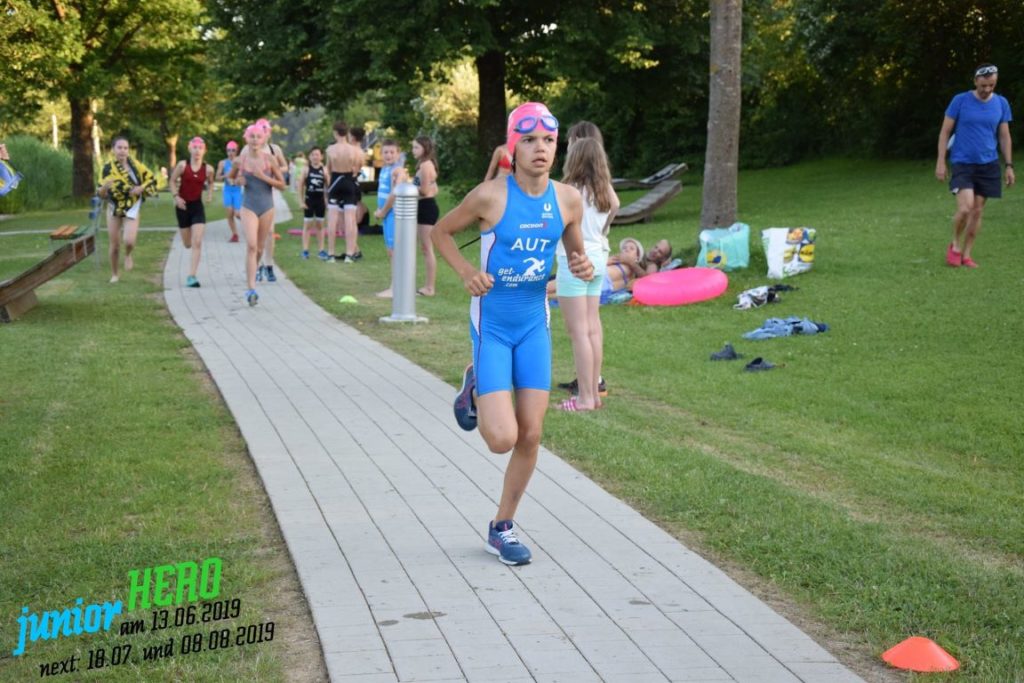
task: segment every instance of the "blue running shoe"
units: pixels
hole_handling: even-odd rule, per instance
[[[320,260],[325,261],[329,260],[330,257],[329,257],[328,253],[324,250],[320,250],[317,255]]]
[[[259,297],[255,289],[246,291],[246,298],[248,303],[251,307],[256,305],[258,301]]]
[[[200,284],[195,276],[189,275],[186,281],[186,287],[195,288],[199,288]]]
[[[301,255],[302,259],[304,260],[308,260],[309,258],[309,251],[307,250],[302,250]]]
[[[513,520],[502,520],[496,522],[492,522],[489,526],[488,543],[486,547],[488,552],[497,556],[502,563],[509,565],[520,565],[527,564],[531,561],[532,555],[529,549],[519,541],[516,535]]]
[[[477,428],[477,417],[475,404],[472,394],[475,387],[475,377],[473,365],[469,364],[465,370],[462,386],[454,401],[454,412],[456,420],[460,427],[466,431],[471,431]]]
[[[255,279],[258,283],[264,279],[265,266],[259,264]]]
[[[277,280],[276,276],[274,272],[274,266],[270,265],[265,266],[266,278],[267,282],[276,282]]]

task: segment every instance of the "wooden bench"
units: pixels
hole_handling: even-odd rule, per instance
[[[681,175],[689,169],[686,163],[673,163],[667,165],[663,168],[654,174],[645,178],[637,180],[633,179],[613,178],[612,181],[613,189],[617,190],[638,189],[650,189],[662,182],[670,180],[675,180]]]
[[[648,222],[656,211],[674,197],[681,192],[682,184],[679,180],[668,180],[660,183],[635,201],[619,210],[612,221],[612,225],[622,225],[643,222]]]
[[[62,225],[49,234],[50,240],[73,240],[83,236],[90,228],[86,225],[81,226],[68,224],[69,225]]]
[[[10,322],[24,314],[38,303],[35,292],[36,288],[72,267],[77,263],[84,260],[95,251],[95,234],[86,234],[57,249],[41,261],[17,276],[0,283],[0,322]]]

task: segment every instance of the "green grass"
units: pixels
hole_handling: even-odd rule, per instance
[[[830,161],[740,174],[740,216],[755,234],[751,268],[731,275],[728,293],[717,300],[680,308],[604,307],[605,373],[611,392],[605,411],[583,415],[548,413],[544,443],[718,562],[740,569],[759,592],[783,597],[801,621],[829,642],[852,643],[852,663],[863,672],[877,666],[879,653],[910,635],[931,636],[963,663],[957,680],[1024,681],[1024,521],[1020,402],[1024,376],[1024,309],[1016,288],[1021,285],[1018,224],[1024,205],[1019,187],[989,205],[975,254],[979,270],[947,268],[943,259],[954,202],[926,162]],[[381,237],[361,237],[364,262],[350,266],[299,260],[299,238],[287,237],[278,244],[278,262],[321,306],[456,385],[468,356],[467,297],[448,267],[441,265],[437,298],[417,300],[418,313],[431,319],[426,326],[385,326],[376,322],[391,305],[372,296],[389,281]],[[805,225],[818,228],[815,271],[786,282],[800,289],[783,294],[783,303],[752,311],[732,310],[737,292],[768,283],[758,235],[764,227]],[[665,236],[693,263],[699,219],[700,180],[689,176],[683,194],[646,225],[614,229],[612,242],[631,234],[648,245]],[[806,316],[833,326],[824,335],[749,342],[740,337],[769,317]],[[744,373],[740,364],[707,361],[728,340],[747,358],[761,356],[785,366],[768,373]],[[571,352],[559,312],[552,313],[555,382],[573,377]],[[337,302],[346,293],[360,301],[354,305]],[[441,195],[443,211],[454,205],[451,197]],[[624,203],[639,193],[623,193]]]
[[[109,266],[83,262],[37,290],[40,304],[17,322],[0,326],[0,524],[0,681],[39,680],[40,664],[77,655],[86,660],[89,649],[131,643],[133,664],[89,674],[73,674],[74,681],[100,675],[105,680],[314,681],[322,669],[305,604],[261,486],[232,417],[204,375],[188,343],[167,316],[162,297],[161,271],[172,233],[142,233],[136,268],[116,286],[107,285]],[[128,570],[217,556],[223,559],[221,597],[242,600],[242,615],[234,620],[121,637],[112,632],[31,643],[23,657],[11,657],[20,630],[16,620],[23,605],[34,611],[65,609],[81,596],[87,603],[128,599]],[[176,639],[175,651],[183,634],[274,620],[277,632],[272,642],[139,664],[144,646]],[[0,278],[15,273],[50,250],[46,235],[0,235]],[[70,222],[71,213],[10,219],[2,224],[5,232]],[[151,620],[152,610],[137,609],[129,618]],[[149,223],[158,213],[143,211]],[[105,253],[104,232],[98,248]]]

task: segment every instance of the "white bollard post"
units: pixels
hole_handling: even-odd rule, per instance
[[[417,213],[419,194],[418,188],[411,183],[402,183],[394,189],[395,201],[393,210],[395,214],[395,244],[392,263],[393,285],[392,314],[379,319],[382,323],[403,322],[428,322],[427,318],[416,316],[416,253],[418,240],[417,229]]]

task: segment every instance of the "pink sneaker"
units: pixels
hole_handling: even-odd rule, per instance
[[[963,266],[971,268],[978,268],[979,264],[969,257],[965,257],[967,258],[963,258],[961,262]]]
[[[954,251],[952,243],[947,247],[946,260],[947,264],[952,267],[959,267],[962,263],[962,254],[958,252]]]
[[[231,243],[237,243],[239,242],[239,238],[237,234],[233,234],[229,239],[228,241]]]

